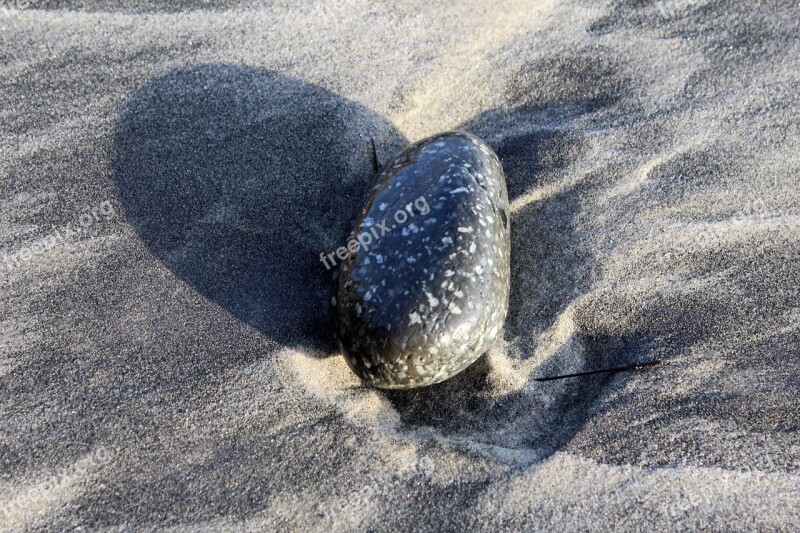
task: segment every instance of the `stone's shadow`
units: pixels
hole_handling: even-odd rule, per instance
[[[115,131],[113,160],[120,201],[129,222],[156,257],[187,283],[243,321],[281,343],[301,344],[326,353],[334,351],[333,337],[328,322],[329,276],[318,255],[335,249],[347,229],[347,223],[373,178],[370,137],[385,151],[397,150],[407,142],[385,118],[326,89],[266,70],[221,64],[211,64],[170,71],[138,90],[125,106]]]

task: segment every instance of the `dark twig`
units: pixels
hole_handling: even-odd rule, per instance
[[[373,160],[373,168],[375,173],[377,173],[380,169],[380,165],[378,159],[374,137],[371,137],[372,152]]]
[[[605,373],[628,371],[636,370],[648,367],[658,366],[662,363],[661,359],[647,362],[631,364],[626,366],[616,367],[598,370],[581,372],[570,374],[537,378],[534,379],[541,382],[560,379],[592,375],[596,374]]]

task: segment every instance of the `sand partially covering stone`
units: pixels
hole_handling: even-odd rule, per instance
[[[226,529],[397,530],[426,528],[794,530],[800,522],[800,7],[796,1],[741,2],[737,0],[475,2],[273,2],[61,1],[9,0],[0,11],[0,524],[3,529]],[[371,138],[382,161],[407,143],[449,128],[480,135],[501,156],[512,206],[512,295],[503,340],[457,378],[426,389],[387,392],[363,387],[338,354],[326,316],[330,275],[318,258],[341,245],[351,217],[373,178]],[[646,371],[546,382],[534,378],[656,359],[666,363]]]

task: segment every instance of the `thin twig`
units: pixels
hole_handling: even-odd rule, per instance
[[[372,147],[373,165],[374,172],[377,173],[380,169],[380,165],[378,159],[374,137],[370,137]]]
[[[541,382],[560,379],[592,375],[603,373],[619,372],[636,370],[648,367],[658,366],[662,363],[661,359],[647,362],[631,364],[626,366],[616,367],[598,370],[581,372],[563,375],[538,378],[534,379]]]

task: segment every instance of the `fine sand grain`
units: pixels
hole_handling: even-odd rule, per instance
[[[800,9],[796,0],[753,2],[730,0],[475,2],[308,2],[10,1],[0,16],[0,529],[309,529],[316,530],[438,528],[795,530],[800,522]],[[386,392],[363,387],[337,354],[327,317],[329,276],[318,256],[337,247],[372,176],[372,138],[383,161],[406,143],[446,129],[464,129],[483,137],[502,158],[512,205],[511,305],[503,339],[465,373],[432,388]],[[533,378],[656,359],[666,364],[646,371],[540,383]]]

